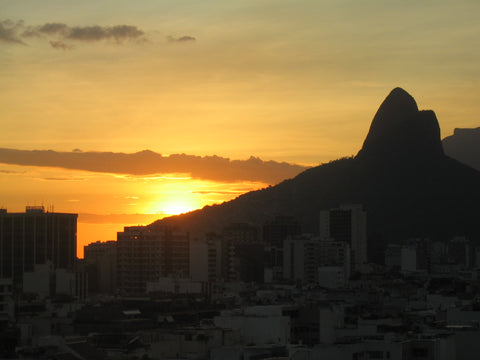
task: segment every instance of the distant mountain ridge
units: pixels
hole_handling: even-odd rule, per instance
[[[443,139],[442,143],[446,154],[455,159],[480,171],[480,127],[476,128],[466,129],[458,128],[454,129],[454,134]]]
[[[231,222],[247,222],[260,225],[276,215],[293,215],[301,222],[303,232],[318,233],[319,214],[321,210],[336,207],[343,203],[362,203],[367,211],[368,223],[369,251],[371,260],[378,260],[386,243],[410,237],[428,237],[434,239],[441,239],[456,235],[466,235],[475,239],[479,237],[480,172],[462,164],[444,154],[440,138],[440,129],[434,111],[419,111],[415,101],[405,90],[396,87],[387,97],[381,105],[374,118],[362,148],[355,157],[336,160],[326,164],[306,170],[295,177],[272,187],[244,194],[233,200],[219,205],[210,206],[185,214],[160,220],[150,225],[154,227],[166,224],[176,225],[195,234],[210,231],[217,231]]]

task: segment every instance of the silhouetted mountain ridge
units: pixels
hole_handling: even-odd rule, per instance
[[[389,94],[376,113],[362,148],[355,157],[341,159],[304,171],[292,179],[286,180],[275,186],[245,194],[231,201],[186,214],[156,221],[152,226],[175,224],[197,235],[207,231],[217,231],[230,222],[248,222],[260,225],[276,215],[293,215],[301,222],[304,232],[318,233],[319,214],[321,210],[336,207],[343,203],[362,203],[367,211],[370,253],[374,254],[388,242],[410,237],[427,237],[439,239],[459,234],[474,237],[479,235],[477,205],[480,200],[480,173],[446,156],[442,147],[438,122],[433,111],[419,111],[414,99],[404,89],[396,88]]]
[[[454,129],[454,134],[443,139],[442,143],[446,154],[455,159],[480,171],[480,127],[476,128],[468,129],[462,129],[458,128]]]

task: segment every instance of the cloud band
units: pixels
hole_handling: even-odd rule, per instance
[[[232,160],[214,155],[204,157],[182,154],[175,154],[166,156],[147,150],[131,154],[107,152],[82,152],[77,150],[72,152],[58,152],[50,150],[21,150],[0,148],[0,162],[7,164],[54,167],[108,173],[138,175],[148,175],[172,173],[187,173],[194,178],[216,181],[258,181],[273,184],[295,176],[308,167],[283,162],[265,161],[255,157],[251,157],[247,160]]]

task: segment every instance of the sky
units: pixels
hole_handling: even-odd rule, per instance
[[[78,255],[83,256],[83,244],[114,239],[123,226],[148,223],[167,214],[174,214],[235,198],[242,193],[272,185],[307,168],[344,156],[355,155],[361,146],[377,107],[394,87],[400,86],[414,96],[420,109],[434,109],[444,137],[452,134],[455,127],[479,127],[480,31],[480,1],[423,1],[403,0],[239,1],[87,0],[81,1],[49,0],[0,0],[0,206],[16,213],[24,210],[25,205],[44,205],[53,211],[78,213]]]

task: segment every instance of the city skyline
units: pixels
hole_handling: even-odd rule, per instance
[[[287,1],[243,2],[185,2],[141,1],[136,3],[112,1],[87,1],[74,5],[56,1],[3,1],[0,5],[0,66],[1,149],[133,153],[148,149],[164,155],[183,154],[202,157],[215,155],[233,160],[245,160],[251,157],[311,166],[358,153],[378,104],[393,87],[402,86],[418,98],[420,109],[435,109],[444,137],[450,135],[455,127],[477,127],[479,115],[476,92],[479,77],[477,35],[480,26],[476,18],[480,5],[473,1],[456,2],[448,1],[441,4],[372,1],[361,5],[352,1],[296,2]],[[144,224],[166,215],[190,210],[233,198],[243,193],[271,185],[275,182],[245,179],[215,180],[192,177],[189,172],[140,175],[6,164],[0,165],[1,192],[0,205],[10,212],[22,211],[25,205],[53,205],[57,211],[79,213],[79,247],[97,240],[113,240],[124,225]]]

